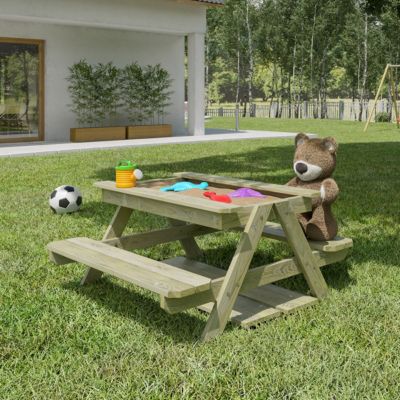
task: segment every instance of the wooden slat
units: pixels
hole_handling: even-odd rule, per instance
[[[272,207],[269,205],[261,205],[254,207],[242,234],[234,256],[227,272],[225,276],[214,306],[201,337],[202,340],[207,341],[222,333],[225,327],[240,290],[241,286],[246,275],[258,243]]]
[[[236,211],[237,212],[242,209],[251,209],[256,204],[260,205],[261,204],[273,203],[283,201],[289,201],[292,208],[295,212],[300,213],[310,211],[312,207],[312,202],[311,198],[300,196],[289,196],[280,194],[279,196],[272,195],[270,193],[264,198],[248,198],[234,199],[233,203],[229,205],[232,207],[232,212]],[[157,179],[157,180],[144,181],[137,183],[137,187],[141,187],[155,189],[159,189],[163,186],[170,185],[175,181],[184,181],[185,179],[174,177],[176,178],[169,178],[166,180]],[[226,187],[222,184],[211,185],[209,187],[210,191],[217,191],[221,194],[229,194],[234,189],[230,186]],[[200,191],[202,190],[196,189],[181,193],[176,193],[180,196],[191,196],[197,199]],[[283,186],[284,190],[287,186]]]
[[[238,296],[229,317],[230,321],[239,325],[244,328],[249,328],[257,325],[264,321],[278,317],[283,312],[275,308],[241,296]],[[214,303],[208,303],[197,307],[201,310],[211,314]]]
[[[159,178],[149,179],[142,181],[137,181],[136,183],[136,187],[144,187],[148,188],[153,186],[151,185],[157,186],[161,183],[165,185],[172,185],[177,182],[180,178],[172,177],[173,178],[169,177],[165,178]]]
[[[313,256],[309,245],[295,214],[290,209],[287,204],[284,203],[274,204],[274,209],[283,229],[288,242],[293,252],[307,282],[312,292],[316,297],[321,298],[326,296],[328,288],[323,276]]]
[[[48,245],[48,250],[53,253],[61,255],[61,256],[78,262],[120,278],[166,297],[182,297],[202,291],[210,290],[210,279],[151,259],[113,247],[103,243],[86,238],[75,238],[62,241],[53,242]]]
[[[160,190],[156,190],[139,186],[125,189],[117,188],[114,181],[104,181],[100,182],[97,182],[93,185],[99,188],[116,193],[120,193],[126,195],[131,195],[131,197],[138,197],[145,199],[157,201],[161,201],[166,204],[171,204],[191,208],[200,208],[205,211],[209,211],[215,213],[231,213],[233,208],[234,209],[242,208],[240,206],[218,202],[213,202],[206,198],[198,198],[186,196],[182,196],[181,194],[173,192],[161,192]]]
[[[195,236],[203,235],[215,232],[215,229],[192,224],[187,224],[180,226],[147,232],[146,232],[123,236],[124,237],[103,240],[102,242],[110,245],[128,250],[141,249],[154,246],[159,244],[166,243]]]
[[[230,321],[239,325],[244,328],[249,328],[257,325],[264,321],[277,317],[283,313],[290,313],[305,307],[313,305],[317,303],[318,299],[308,296],[274,285],[267,285],[262,287],[243,293],[238,297],[230,316]],[[212,309],[213,303],[208,303],[197,307],[201,310],[210,313]]]
[[[166,217],[210,227],[220,230],[243,226],[246,223],[254,205],[239,205],[214,202],[205,199],[182,195],[178,193],[162,192],[150,188],[140,187],[125,189],[119,189],[115,187],[115,182],[107,181],[95,183],[96,187],[102,188],[103,201],[109,203],[159,215]],[[311,199],[300,196],[293,196],[289,198],[278,198],[276,195],[274,200],[269,200],[264,204],[273,204],[279,202],[289,202],[292,210],[297,213],[305,212],[311,210]],[[285,186],[281,186],[285,190]]]
[[[287,200],[286,201],[291,209],[295,214],[299,214],[311,211],[312,209],[312,199],[308,197],[298,196],[294,196],[284,199],[281,200],[283,201]]]
[[[353,243],[352,239],[348,238],[344,238],[337,236],[333,240],[327,241],[317,241],[307,240],[312,250],[318,250],[326,252],[334,252],[353,247]],[[274,239],[282,241],[287,241],[285,234],[280,224],[268,222],[263,231],[263,236]]]
[[[102,193],[104,202],[135,209],[139,211],[148,212],[153,214],[188,222],[220,230],[223,229],[223,214],[216,212],[196,208],[192,206],[189,207],[176,204],[173,202],[165,202],[161,200],[154,200],[131,195],[130,193],[117,192],[109,190],[103,190]],[[239,226],[243,224],[243,221],[235,217],[236,222],[235,226]]]
[[[226,177],[222,176],[212,175],[190,172],[179,172],[173,174],[174,176],[187,179],[210,182],[214,184],[221,184],[227,187],[237,188],[242,187],[247,187],[255,189],[267,194],[269,193],[279,197],[294,196],[302,196],[312,198],[316,198],[320,195],[319,191],[282,185],[271,184],[262,182]]]
[[[49,252],[49,260],[58,265],[63,265],[68,264],[74,262],[74,261],[68,258],[67,258],[55,253]]]
[[[225,270],[212,266],[202,262],[190,259],[183,257],[180,256],[162,261],[165,263],[191,272],[197,273],[203,276],[207,277],[211,279],[216,279],[224,276],[226,272]]]
[[[273,263],[253,268],[247,274],[242,286],[242,290],[246,290],[271,283],[301,274],[302,273],[302,269],[297,259],[293,258],[284,259]],[[345,249],[340,252],[329,254],[318,251],[313,251],[312,256],[317,267],[321,267],[329,264],[343,260],[347,256],[348,249]]]
[[[203,290],[210,287],[210,280],[194,273],[176,268],[158,261],[153,260],[143,256],[120,249],[112,247],[94,240],[86,238],[73,238],[66,240],[77,244],[86,249],[94,250],[98,252],[100,257],[105,255],[131,263],[138,267],[142,267],[146,272],[154,273],[157,276],[164,276],[169,279],[173,279],[188,285],[194,285]]]
[[[211,290],[206,291],[187,296],[183,298],[175,298],[160,296],[160,307],[170,314],[175,314],[210,302],[214,302],[216,297]]]
[[[211,266],[204,263],[188,259],[184,257],[176,257],[162,262],[175,266],[211,279],[211,290],[186,297],[183,299],[161,299],[161,307],[172,314],[201,305],[202,304],[215,301],[223,282],[223,278],[226,272],[222,269]],[[240,293],[265,285],[269,284],[301,274],[301,270],[298,266],[295,258],[291,258],[282,260],[269,264],[250,269],[247,274],[243,282]],[[344,249],[335,253],[326,253],[319,251],[313,251],[313,254],[319,267],[342,261],[348,253],[349,249]]]
[[[262,303],[285,313],[288,313],[298,309],[318,303],[318,299],[314,297],[295,292],[272,284],[270,284],[257,288],[251,289],[240,294],[243,296]]]
[[[214,302],[221,287],[223,280],[217,278],[223,278],[226,272],[226,271],[204,263],[183,257],[176,257],[171,259],[165,260],[163,262],[181,269],[202,275],[216,282],[214,286],[211,285],[211,290],[209,291],[186,297],[184,301],[179,301],[182,299],[171,299],[161,298],[160,306],[166,311],[171,314],[173,314],[210,302]]]

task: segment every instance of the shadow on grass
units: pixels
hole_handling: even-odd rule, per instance
[[[261,147],[253,151],[244,153],[237,153],[221,155],[221,154],[202,157],[195,156],[191,159],[183,160],[168,160],[158,163],[148,163],[144,162],[141,166],[146,179],[152,179],[162,177],[170,177],[174,172],[189,171],[220,175],[235,176],[256,180],[260,180],[278,183],[286,182],[291,179],[291,168],[290,163],[293,156],[293,146],[282,146],[280,147]],[[115,180],[115,172],[113,167],[96,170],[93,178],[100,180]]]
[[[354,246],[351,258],[347,261],[324,267],[323,272],[330,287],[342,289],[350,284],[354,284],[354,280],[349,275],[348,270],[352,264],[361,264],[371,261],[387,265],[400,265],[399,255],[395,248],[400,247],[400,220],[396,204],[400,201],[398,187],[400,180],[400,170],[399,166],[400,142],[380,142],[378,143],[349,143],[339,144],[337,168],[334,176],[339,185],[341,191],[338,201],[333,205],[334,212],[339,222],[339,235],[353,238]],[[194,154],[192,159],[144,163],[142,167],[147,179],[171,176],[174,171],[193,171],[205,173],[230,176],[281,184],[286,183],[293,175],[291,166],[294,150],[293,145],[274,147],[263,146],[251,151],[224,155],[220,154],[198,157]],[[114,180],[114,169],[97,169],[94,178],[102,180]],[[225,253],[218,250],[207,250],[208,261],[212,264],[214,259],[218,265]],[[300,288],[305,287],[303,278],[297,278],[293,280]],[[263,259],[263,255],[256,253],[256,258]],[[93,215],[95,219],[97,211],[93,208]]]
[[[107,277],[103,277],[99,281],[86,286],[82,286],[76,281],[70,282],[63,285],[65,289],[73,291],[94,301],[103,307],[126,318],[134,320],[154,331],[158,331],[172,339],[175,343],[192,342],[198,341],[206,323],[199,318],[184,312],[171,315],[160,308],[159,303],[153,298],[137,292],[132,288],[121,286],[115,283]],[[227,330],[234,329],[230,324],[226,328]]]

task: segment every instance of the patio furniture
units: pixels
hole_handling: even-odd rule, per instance
[[[12,105],[4,104],[0,109],[0,126],[6,126],[10,128],[24,128],[26,125],[26,121],[24,118],[26,111],[25,105]]]
[[[113,181],[98,182],[94,185],[101,189],[103,201],[117,206],[117,210],[102,240],[98,241],[87,238],[74,238],[50,243],[47,247],[51,258],[57,264],[67,264],[75,261],[89,266],[81,284],[90,283],[107,273],[159,294],[161,307],[171,314],[195,307],[208,311],[210,315],[201,337],[204,342],[223,332],[228,320],[246,327],[254,326],[263,321],[315,303],[327,295],[327,285],[320,270],[322,266],[343,260],[352,246],[352,239],[340,238],[326,242],[311,242],[306,239],[295,214],[311,210],[312,199],[320,194],[316,191],[245,180],[186,172],[182,172],[169,179],[159,179],[141,182],[135,188],[118,189]],[[234,256],[227,271],[196,261],[201,255],[201,251],[193,237],[232,229],[242,231]],[[200,188],[179,193],[159,191],[161,187],[187,180],[197,183],[207,181],[211,190],[221,194],[226,194],[240,187],[248,187],[265,194],[266,198],[234,198],[230,204],[212,201],[204,197]],[[249,269],[255,251],[262,236],[272,239],[286,241],[294,253],[294,257]],[[125,227],[134,209],[166,217],[170,220],[170,227],[155,231],[122,236]],[[179,240],[186,253],[186,257],[178,257],[162,261],[157,261],[135,254],[131,250],[148,247]],[[303,273],[313,296],[304,295],[277,286],[272,283]],[[268,222],[273,213],[280,224]]]

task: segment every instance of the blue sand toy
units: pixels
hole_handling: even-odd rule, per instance
[[[195,184],[191,182],[178,182],[171,186],[161,188],[160,190],[164,192],[169,191],[180,192],[193,189],[207,189],[208,187],[208,183],[206,182],[202,182],[199,184]]]

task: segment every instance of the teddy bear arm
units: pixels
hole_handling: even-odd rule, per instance
[[[332,178],[328,178],[323,181],[321,185],[320,192],[322,203],[327,204],[332,204],[336,199],[338,197],[339,191],[338,185],[336,183]]]

